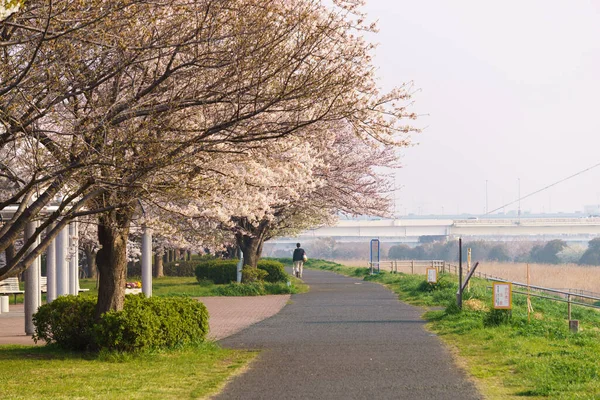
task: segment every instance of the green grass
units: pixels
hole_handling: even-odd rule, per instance
[[[193,297],[251,295],[288,294],[303,293],[308,291],[308,286],[295,277],[289,276],[290,286],[285,283],[271,283],[265,282],[263,286],[263,290],[259,292],[255,290],[244,288],[245,285],[234,285],[241,287],[237,290],[231,290],[231,285],[216,285],[211,282],[205,282],[199,283],[195,277],[169,277],[153,278],[153,288],[152,292],[153,296],[178,296]],[[96,279],[80,279],[80,287],[89,289],[89,291],[80,293],[83,296],[97,296]],[[127,281],[141,281],[140,277],[129,277]],[[17,302],[23,302],[23,295],[17,296]],[[11,295],[10,303],[14,301]],[[45,295],[43,295],[43,302],[45,302]]]
[[[528,323],[526,300],[525,295],[513,295],[513,310],[505,316],[507,322],[494,325],[498,313],[490,310],[492,303],[490,283],[482,280],[474,280],[471,285],[471,291],[465,294],[465,305],[460,312],[455,305],[457,284],[455,276],[443,275],[436,289],[431,289],[423,276],[385,273],[369,276],[366,268],[352,268],[329,262],[315,261],[315,265],[320,268],[381,283],[397,293],[400,299],[409,303],[431,308],[424,316],[429,321],[428,328],[437,334],[457,355],[459,361],[473,377],[482,393],[489,399],[600,399],[600,313],[593,309],[573,306],[572,318],[579,320],[582,331],[572,334],[568,329],[566,304],[549,300],[532,298],[534,314]]]
[[[222,349],[210,342],[200,346],[183,348],[175,351],[136,355],[113,353],[90,354],[70,353],[47,347],[15,346],[0,346],[0,391],[2,398],[19,399],[41,398],[52,399],[84,398],[89,399],[146,399],[150,398],[163,399],[204,398],[219,391],[230,377],[238,373],[256,356],[255,352]]]

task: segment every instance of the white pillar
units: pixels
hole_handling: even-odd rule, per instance
[[[143,225],[142,242],[142,290],[146,297],[152,297],[152,255],[153,257],[152,248],[152,230]]]
[[[32,318],[34,313],[36,312],[40,305],[41,288],[40,287],[40,261],[38,256],[25,271],[25,297],[24,301],[25,323],[25,331],[27,335],[32,335],[35,331]],[[25,239],[26,241],[33,236],[37,227],[37,222],[31,222],[26,225],[25,234]],[[39,242],[39,236],[32,248],[33,250]]]
[[[78,225],[76,219],[70,223],[68,228],[69,234],[69,263],[68,272],[69,276],[68,283],[68,293],[74,295],[78,295],[78,275],[79,271],[78,260]]]
[[[68,294],[69,290],[68,279],[68,266],[67,262],[68,248],[68,228],[64,227],[56,238],[56,297]]]
[[[46,265],[47,287],[47,303],[51,302],[57,297],[56,284],[56,239],[51,241],[51,242],[46,251]],[[47,234],[53,229],[53,224],[47,228]]]

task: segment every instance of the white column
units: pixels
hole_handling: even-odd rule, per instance
[[[78,261],[78,228],[77,221],[75,220],[69,224],[69,269],[68,267],[69,275],[69,280],[68,278],[69,286],[69,294],[78,295],[78,274],[79,270]]]
[[[152,230],[143,225],[142,242],[142,290],[146,297],[151,297],[152,295]]]
[[[40,305],[40,295],[41,291],[39,278],[40,274],[40,262],[38,256],[25,271],[25,297],[24,301],[25,323],[25,331],[27,335],[32,335],[35,331],[32,318],[34,313],[36,312]],[[26,241],[33,236],[37,227],[37,222],[31,222],[26,225],[25,234],[25,239]],[[39,236],[32,248],[33,250],[39,243]]]
[[[68,294],[69,290],[68,279],[68,266],[67,262],[68,248],[68,228],[64,227],[56,238],[56,297]]]
[[[46,251],[46,265],[47,287],[47,303],[49,303],[56,299],[56,248],[56,239],[51,241],[51,242]],[[52,223],[47,229],[47,234],[51,231],[54,225]]]

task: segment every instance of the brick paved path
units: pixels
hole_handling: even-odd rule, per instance
[[[205,304],[209,312],[210,317],[209,324],[210,328],[209,339],[218,340],[238,332],[257,322],[270,317],[279,312],[288,302],[290,295],[274,295],[272,296],[230,297],[202,297],[197,299]],[[0,313],[0,344],[12,344],[35,345],[30,336],[25,335],[23,304],[11,305],[9,313]]]

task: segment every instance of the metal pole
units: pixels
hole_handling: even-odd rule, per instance
[[[77,225],[77,221],[73,221],[68,225],[68,230],[69,238],[68,236],[69,250],[68,273],[68,293],[72,295],[78,295],[78,256],[77,258],[78,250]]]
[[[239,254],[239,260],[237,264],[237,274],[236,279],[238,283],[241,283],[242,279],[243,261],[244,261],[243,254],[243,253],[240,247],[238,250]]]
[[[56,239],[51,241],[51,242],[46,251],[46,265],[47,287],[47,293],[46,298],[47,303],[49,303],[56,299]],[[53,228],[55,224],[51,224],[47,229],[48,234]]]
[[[143,224],[142,243],[142,261],[141,259],[142,267],[142,291],[146,297],[152,297],[152,231]]]
[[[488,210],[488,181],[486,178],[486,187],[485,208],[485,213],[487,216]]]
[[[414,274],[414,260],[411,260],[411,274]]]
[[[32,335],[35,331],[35,327],[33,323],[33,315],[38,309],[40,305],[40,296],[41,292],[39,275],[40,277],[40,266],[39,257],[37,257],[25,271],[25,293],[24,298],[25,328],[25,333],[28,335]],[[37,222],[31,222],[26,225],[25,232],[25,239],[27,240],[33,236],[37,227]],[[39,236],[34,245],[35,248],[39,243]]]
[[[56,239],[56,297],[68,294],[68,273],[67,262],[68,240],[68,228],[66,227],[61,230]]]
[[[569,294],[567,295],[568,305],[568,320],[571,321],[571,294]]]

